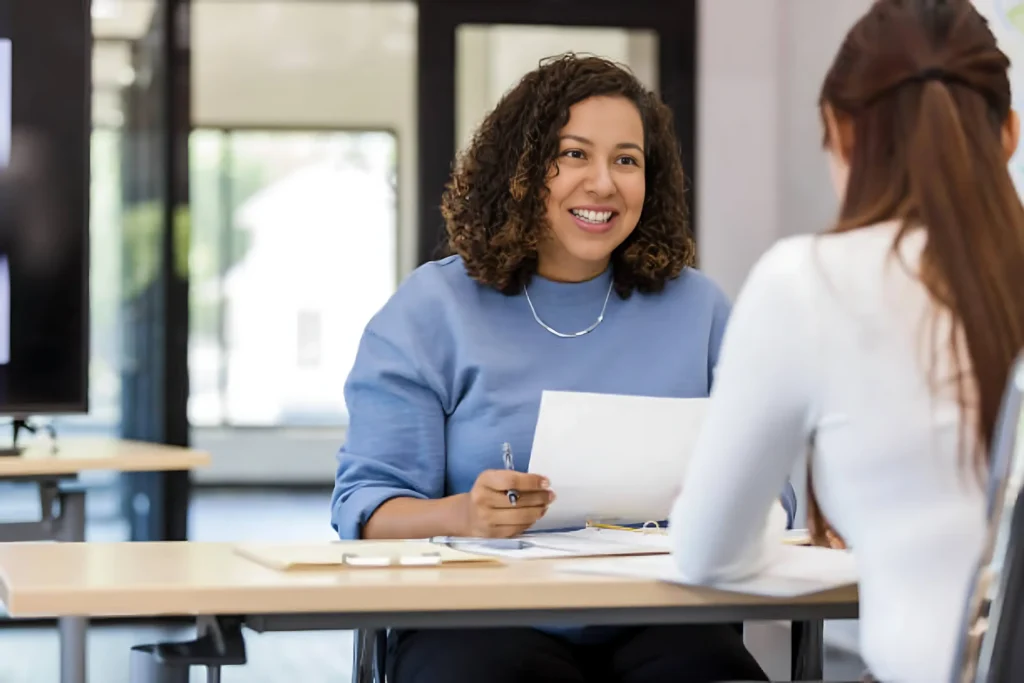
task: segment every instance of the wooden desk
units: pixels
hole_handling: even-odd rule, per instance
[[[31,482],[38,485],[42,517],[36,522],[0,523],[0,542],[31,541],[53,541],[74,542],[83,541],[85,536],[85,491],[79,487],[68,486],[82,471],[103,470],[126,472],[187,470],[207,465],[211,459],[207,453],[186,448],[106,438],[59,439],[56,452],[50,446],[37,442],[28,446],[22,454],[15,456],[0,456],[0,481]],[[59,621],[61,645],[61,683],[86,683],[86,619],[62,615]]]
[[[351,614],[363,626],[370,614],[373,626],[418,627],[435,617],[478,624],[487,612],[570,612],[687,608],[684,621],[728,621],[747,618],[768,619],[818,618],[855,608],[857,597],[854,587],[788,601],[674,586],[646,580],[556,572],[557,561],[520,561],[507,564],[395,569],[320,569],[275,571],[238,555],[230,543],[178,543],[118,543],[20,544],[0,545],[0,597],[14,617],[69,615],[116,617],[146,615],[295,614]],[[577,615],[569,620],[594,623],[591,618]],[[538,615],[532,615],[523,620],[534,625]],[[551,621],[566,619],[561,613]]]
[[[41,444],[30,445],[20,456],[0,456],[0,480],[57,476],[74,476],[84,471],[103,470],[126,472],[188,470],[209,465],[210,454],[192,449],[134,441],[102,438],[59,439],[57,452]]]
[[[853,587],[795,599],[774,599],[668,585],[646,580],[573,574],[557,572],[557,561],[521,561],[502,566],[473,566],[403,569],[348,569],[275,571],[236,555],[230,543],[151,543],[85,544],[71,543],[58,545],[14,544],[0,547],[0,597],[14,617],[73,616],[94,617],[181,615],[201,617],[239,616],[244,624],[258,631],[311,629],[530,626],[549,624],[635,624],[845,619],[857,617],[857,591]]]

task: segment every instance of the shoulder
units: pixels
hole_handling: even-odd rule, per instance
[[[451,256],[423,264],[407,276],[377,314],[370,321],[367,331],[385,336],[397,329],[409,329],[440,328],[445,327],[453,308],[457,308],[466,295],[476,294],[482,286],[469,277],[460,256]]]
[[[691,305],[696,304],[713,308],[729,307],[730,303],[728,298],[720,287],[707,275],[701,271],[687,266],[679,276],[667,282],[661,295],[673,303],[684,302]]]
[[[817,290],[822,271],[820,260],[819,235],[800,235],[781,239],[774,244],[755,262],[746,279],[737,298],[737,308],[756,308],[759,315],[772,315],[802,307]]]
[[[875,276],[892,263],[894,241],[899,231],[899,223],[887,222],[846,232],[795,236],[784,238],[775,243],[757,262],[750,273],[743,289],[765,290],[778,296],[798,297],[808,300],[826,293],[834,293],[862,288],[865,282],[877,280]],[[917,240],[910,240],[908,243],[912,251]]]
[[[878,280],[875,276],[891,259],[893,243],[899,227],[893,224],[880,224],[847,232],[794,236],[780,239],[760,257],[752,268],[737,298],[736,308],[757,309],[758,316],[776,316],[784,319],[796,315],[815,315],[839,294],[844,298],[859,296],[866,283]]]

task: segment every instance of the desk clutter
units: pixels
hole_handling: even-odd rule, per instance
[[[580,530],[560,532],[537,532],[514,538],[437,537],[421,540],[378,541],[374,540],[309,543],[259,544],[247,543],[234,546],[235,553],[249,560],[278,571],[305,569],[358,568],[405,568],[471,564],[475,565],[500,564],[503,559],[532,560],[578,558],[606,558],[667,555],[671,552],[668,534],[656,525],[639,528],[616,527],[596,524]],[[805,545],[806,531],[796,530],[783,538],[782,543],[789,546]]]

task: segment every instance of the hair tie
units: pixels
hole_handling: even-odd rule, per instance
[[[922,84],[931,81],[940,81],[944,83],[958,83],[971,87],[971,85],[958,76],[940,67],[928,67],[895,82],[889,86],[884,88],[866,100],[865,106],[869,106],[900,89],[905,85],[911,83]]]
[[[910,76],[898,83],[896,87],[905,83],[910,82],[922,83],[933,80],[937,80],[945,82],[950,81],[959,80],[952,74],[939,67],[930,67],[922,70],[917,73]]]

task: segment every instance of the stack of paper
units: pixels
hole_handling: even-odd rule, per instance
[[[682,399],[545,391],[542,396],[528,470],[548,478],[557,497],[535,529],[540,530],[579,528],[590,522],[633,524],[666,520],[681,486],[691,453],[705,416],[708,398]]]
[[[781,547],[769,567],[758,575],[744,580],[713,583],[710,588],[759,596],[788,598],[811,594],[855,584],[858,578],[855,560],[851,552],[817,547],[786,546]],[[683,580],[672,557],[667,555],[650,557],[632,557],[571,562],[560,565],[559,570],[573,573],[594,574],[656,580],[683,585],[692,585]]]

